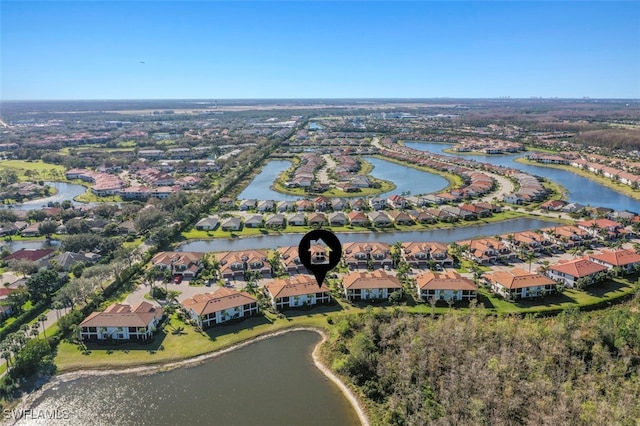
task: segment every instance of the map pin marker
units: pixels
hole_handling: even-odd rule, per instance
[[[307,269],[313,273],[320,288],[328,272],[339,264],[342,253],[342,247],[340,242],[335,234],[327,230],[314,230],[304,235],[299,244],[298,249],[298,254],[301,262]]]

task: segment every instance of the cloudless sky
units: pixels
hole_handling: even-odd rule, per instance
[[[420,1],[408,2],[324,2],[296,1],[227,2],[209,1],[183,2],[0,1],[0,100],[43,99],[288,98],[328,98],[531,97],[640,98],[640,2],[551,2]]]

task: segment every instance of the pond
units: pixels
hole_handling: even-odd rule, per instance
[[[59,424],[84,426],[92,424],[107,425],[176,425],[180,424],[253,425],[354,425],[359,423],[356,412],[333,382],[329,381],[315,366],[310,354],[320,338],[317,333],[310,331],[297,331],[256,342],[206,361],[201,365],[142,376],[131,374],[118,374],[102,376],[87,376],[68,381],[54,380],[51,387],[41,393],[32,404],[33,413],[60,412],[68,417]],[[17,425],[50,424],[45,421],[23,419]]]
[[[294,201],[304,197],[287,194],[283,194],[272,189],[271,187],[278,176],[291,166],[291,162],[284,160],[272,160],[265,165],[260,172],[243,191],[239,194],[238,199],[252,199],[263,200],[286,201]]]
[[[408,167],[384,160],[372,157],[366,157],[366,161],[370,162],[375,167],[372,173],[374,177],[393,182],[397,187],[393,190],[380,195],[385,198],[393,194],[398,194],[407,191],[413,194],[429,193],[439,191],[448,186],[448,181],[440,176]],[[284,201],[285,200],[294,201],[305,197],[279,193],[271,188],[277,177],[291,166],[291,162],[284,160],[272,160],[267,163],[261,171],[239,195],[238,199],[250,199]],[[361,196],[354,193],[353,197]]]
[[[398,164],[382,159],[371,157],[365,157],[366,161],[370,162],[375,167],[371,175],[377,178],[393,182],[396,186],[394,190],[381,194],[381,197],[386,198],[393,194],[399,194],[406,192],[413,194],[426,194],[440,191],[448,186],[448,181],[441,176]]]
[[[584,177],[568,171],[554,168],[519,163],[514,160],[528,154],[522,153],[503,155],[475,155],[460,153],[455,156],[475,159],[479,161],[518,169],[531,174],[545,177],[563,186],[568,192],[568,201],[593,206],[600,206],[618,210],[626,210],[640,213],[640,201],[629,197]],[[405,145],[411,148],[446,155],[452,155],[442,152],[453,145],[449,144],[426,142],[405,142]]]
[[[500,222],[477,225],[425,231],[397,232],[383,232],[339,233],[338,236],[342,243],[349,242],[381,242],[393,244],[399,241],[435,241],[447,243],[482,236],[488,236],[554,226],[558,223],[524,217]],[[231,239],[197,240],[188,242],[180,247],[180,251],[210,252],[244,250],[261,248],[266,249],[273,249],[284,246],[294,246],[299,244],[302,234],[283,234]]]
[[[50,203],[60,203],[66,200],[71,200],[73,205],[82,204],[72,200],[77,196],[85,193],[87,189],[82,185],[64,182],[55,182],[45,182],[45,184],[56,189],[56,194],[48,197],[31,200],[23,203],[4,205],[3,208],[13,208],[21,210],[31,210],[40,209],[47,206]]]

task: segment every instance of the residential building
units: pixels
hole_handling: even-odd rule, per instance
[[[215,255],[220,265],[220,273],[223,278],[234,278],[232,279],[244,278],[246,272],[256,271],[264,277],[270,277],[272,273],[271,267],[267,261],[267,253],[263,250],[246,250],[239,251],[216,253]]]
[[[560,282],[568,287],[576,287],[580,279],[584,279],[587,286],[588,285],[596,281],[598,274],[607,270],[606,266],[593,262],[587,259],[582,258],[570,261],[562,262],[549,266],[547,272],[547,276],[550,278]]]
[[[181,302],[182,307],[189,317],[196,322],[201,329],[206,328],[232,320],[247,317],[258,314],[259,310],[256,298],[247,293],[224,287],[222,287],[211,293],[198,294]]]
[[[632,250],[624,249],[620,249],[612,251],[606,250],[600,253],[596,253],[589,255],[589,260],[596,263],[607,267],[608,269],[621,268],[624,273],[632,273],[640,264],[640,254],[639,254]]]
[[[343,244],[343,251],[344,261],[350,269],[369,268],[375,269],[393,266],[393,261],[390,254],[390,244],[374,242],[352,242]]]
[[[202,268],[202,260],[205,254],[201,252],[158,252],[151,260],[153,266],[162,270],[170,270],[173,276],[181,276],[182,278],[189,279],[195,278]]]
[[[459,241],[457,245],[469,248],[462,254],[467,258],[481,264],[491,263],[495,263],[500,260],[508,260],[516,258],[516,254],[507,248],[505,244],[494,238],[478,238],[478,239]]]
[[[471,300],[477,298],[477,287],[471,279],[465,278],[454,271],[448,271],[441,274],[428,271],[421,274],[416,277],[416,284],[419,297],[427,301],[431,299],[438,300],[450,300],[454,301]]]
[[[219,223],[219,220],[217,216],[211,216],[204,218],[197,222],[195,226],[196,230],[214,230],[218,227]]]
[[[390,294],[397,290],[401,290],[402,286],[397,277],[388,274],[382,270],[377,270],[373,272],[352,272],[343,277],[343,285],[346,298],[351,301],[366,300],[385,300],[389,298]]]
[[[88,341],[117,340],[146,340],[151,339],[162,319],[163,315],[163,309],[152,305],[147,302],[142,302],[134,307],[124,304],[115,304],[111,305],[102,312],[94,312],[79,324],[82,339]]]
[[[291,308],[317,305],[315,304],[329,303],[331,299],[329,289],[324,283],[319,287],[314,276],[306,275],[297,275],[289,279],[276,279],[266,284],[265,287],[271,300],[272,305],[279,310]]]
[[[542,297],[555,292],[557,284],[554,280],[538,273],[531,273],[517,267],[507,271],[502,270],[484,274],[484,279],[493,292],[500,295],[506,299],[513,300],[523,298],[529,298]]]

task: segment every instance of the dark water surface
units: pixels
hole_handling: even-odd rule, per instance
[[[311,352],[320,339],[317,333],[310,331],[297,331],[260,341],[211,359],[200,365],[144,376],[121,374],[93,377],[89,376],[58,384],[54,388],[44,391],[31,407],[35,413],[66,409],[69,418],[56,424],[85,426],[90,425],[309,425],[354,425],[359,423],[356,412],[336,386],[325,377],[313,364]],[[54,424],[50,421],[24,419],[18,425]]]
[[[554,226],[558,224],[556,222],[527,218],[519,218],[504,221],[486,224],[425,231],[395,232],[385,232],[339,233],[338,236],[342,243],[349,242],[381,242],[393,244],[399,241],[435,241],[447,243],[482,236],[488,236]],[[232,239],[194,240],[181,246],[180,251],[193,251],[200,252],[255,249],[259,248],[270,249],[286,246],[298,245],[302,236],[301,234],[283,234],[281,235],[270,235]]]

